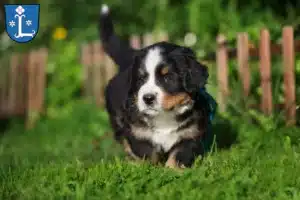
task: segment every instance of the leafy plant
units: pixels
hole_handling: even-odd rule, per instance
[[[57,41],[52,44],[52,52],[49,57],[49,60],[47,68],[48,84],[46,96],[47,104],[50,107],[59,107],[64,106],[68,104],[78,97],[78,94],[80,91],[82,83],[82,74],[81,66],[79,63],[79,49],[76,42],[72,41]]]

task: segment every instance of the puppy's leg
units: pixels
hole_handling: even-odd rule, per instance
[[[129,162],[130,163],[135,165],[139,164],[143,162],[143,159],[138,156],[133,152],[130,144],[127,139],[123,139],[123,143],[124,151],[125,151],[127,155],[127,159]]]
[[[125,152],[136,162],[137,161],[139,162],[147,160],[154,164],[157,164],[160,160],[160,156],[159,154],[153,146],[149,143],[145,141],[139,140],[133,137],[129,137],[131,138],[123,139],[123,144]]]
[[[195,160],[197,156],[202,155],[203,155],[203,147],[200,141],[200,140],[189,139],[181,142],[174,147],[169,153],[168,159],[164,166],[178,169],[182,169],[187,167],[191,167]]]
[[[165,164],[165,166],[170,168],[175,169],[185,168],[185,166],[180,166],[177,159],[176,158],[177,152],[178,154],[179,149],[173,149],[175,150],[171,151]]]
[[[124,150],[127,154],[131,158],[135,160],[140,160],[140,158],[136,155],[134,154],[129,143],[127,139],[124,138],[123,141],[122,145],[123,143]]]

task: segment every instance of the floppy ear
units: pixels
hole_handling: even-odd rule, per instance
[[[134,93],[136,88],[134,87],[137,85],[135,85],[138,79],[138,70],[141,64],[141,59],[143,55],[144,52],[142,51],[138,51],[140,52],[136,52],[133,58],[133,60],[129,70],[128,82],[130,87],[128,91],[128,94],[131,95]]]
[[[184,87],[187,92],[192,93],[197,92],[202,88],[204,87],[207,81],[209,74],[208,76],[208,71],[206,66],[196,61],[194,58],[187,57],[185,58],[186,62],[186,67],[183,71],[183,75]]]
[[[204,87],[208,78],[208,71],[206,66],[198,62],[197,62],[195,53],[190,48],[184,47],[180,47],[182,48],[177,48],[170,53],[175,57],[175,60],[179,60],[180,69],[182,73],[183,82],[184,88],[187,92],[192,93],[199,91],[200,88]]]
[[[131,106],[130,104],[133,99],[136,91],[136,88],[135,88],[138,76],[137,73],[140,66],[142,53],[144,53],[141,51],[137,51],[139,52],[135,52],[135,53],[130,66],[124,73],[126,73],[126,80],[123,87],[126,94],[126,99],[124,99],[123,106],[125,106],[127,108]],[[128,102],[129,104],[129,105],[127,104]]]
[[[110,81],[107,86],[105,91],[105,95],[107,99],[106,101],[111,105],[108,106],[112,109],[118,110],[120,108],[124,107],[124,104],[128,98],[128,91],[130,90],[131,80],[131,71],[129,67],[127,69],[117,73]]]

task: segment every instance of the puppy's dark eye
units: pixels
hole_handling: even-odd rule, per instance
[[[142,74],[138,77],[138,81],[141,82],[145,80],[146,78],[146,74]]]
[[[173,76],[172,73],[167,73],[169,74],[164,75],[164,81],[167,83],[173,80]]]

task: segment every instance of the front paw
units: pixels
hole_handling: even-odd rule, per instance
[[[170,152],[166,163],[165,166],[172,168],[178,168],[182,169],[192,167],[197,156],[199,156],[203,154],[203,148],[199,141],[195,140],[186,140],[188,141],[184,141],[181,143],[175,148]]]
[[[179,170],[183,169],[187,168],[186,167],[184,164],[176,162],[177,161],[170,161],[172,162],[168,161],[164,164],[166,165],[164,166],[172,169],[181,169]]]
[[[179,161],[178,162],[177,156],[178,150],[173,150],[175,151],[171,152],[165,164],[165,168],[166,167],[173,169],[182,171],[182,170],[186,168],[185,164]]]

